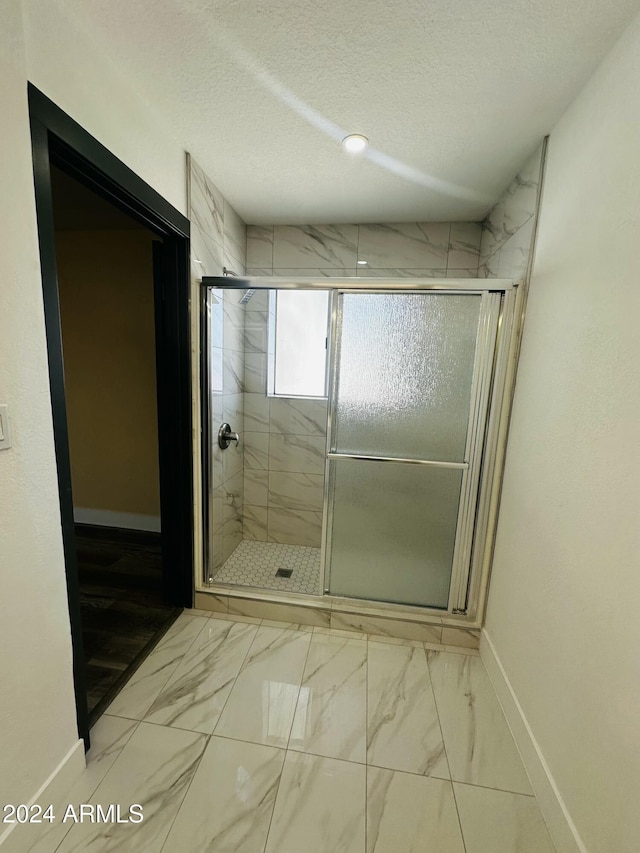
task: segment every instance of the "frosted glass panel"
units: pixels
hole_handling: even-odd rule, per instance
[[[329,584],[330,594],[442,608],[447,607],[452,567],[457,518],[463,472],[459,469],[439,468],[403,463],[350,460],[332,460],[331,474],[334,494]]]
[[[412,458],[439,461],[463,461],[469,417],[473,371],[481,298],[479,294],[342,294],[338,321],[338,344],[335,396],[334,451],[353,454]]]

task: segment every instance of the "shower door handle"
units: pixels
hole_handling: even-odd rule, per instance
[[[227,449],[232,441],[235,442],[237,447],[239,443],[239,437],[238,433],[232,431],[230,425],[225,422],[220,427],[218,433],[218,445],[222,450]]]

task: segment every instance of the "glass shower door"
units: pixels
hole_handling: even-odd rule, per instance
[[[471,292],[342,292],[337,295],[333,356],[330,441],[328,446],[329,502],[326,535],[326,587],[329,594],[454,610],[459,606],[469,569],[474,512],[500,301],[499,294]]]

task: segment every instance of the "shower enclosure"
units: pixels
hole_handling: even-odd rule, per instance
[[[468,612],[481,584],[508,352],[512,335],[516,288],[510,281],[482,280],[207,278],[203,280],[203,449],[205,472],[205,589],[238,590],[366,602],[452,614]]]

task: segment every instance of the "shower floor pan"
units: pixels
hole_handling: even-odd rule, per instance
[[[309,595],[318,595],[320,588],[321,553],[319,548],[257,541],[243,540],[215,575],[214,582]]]

